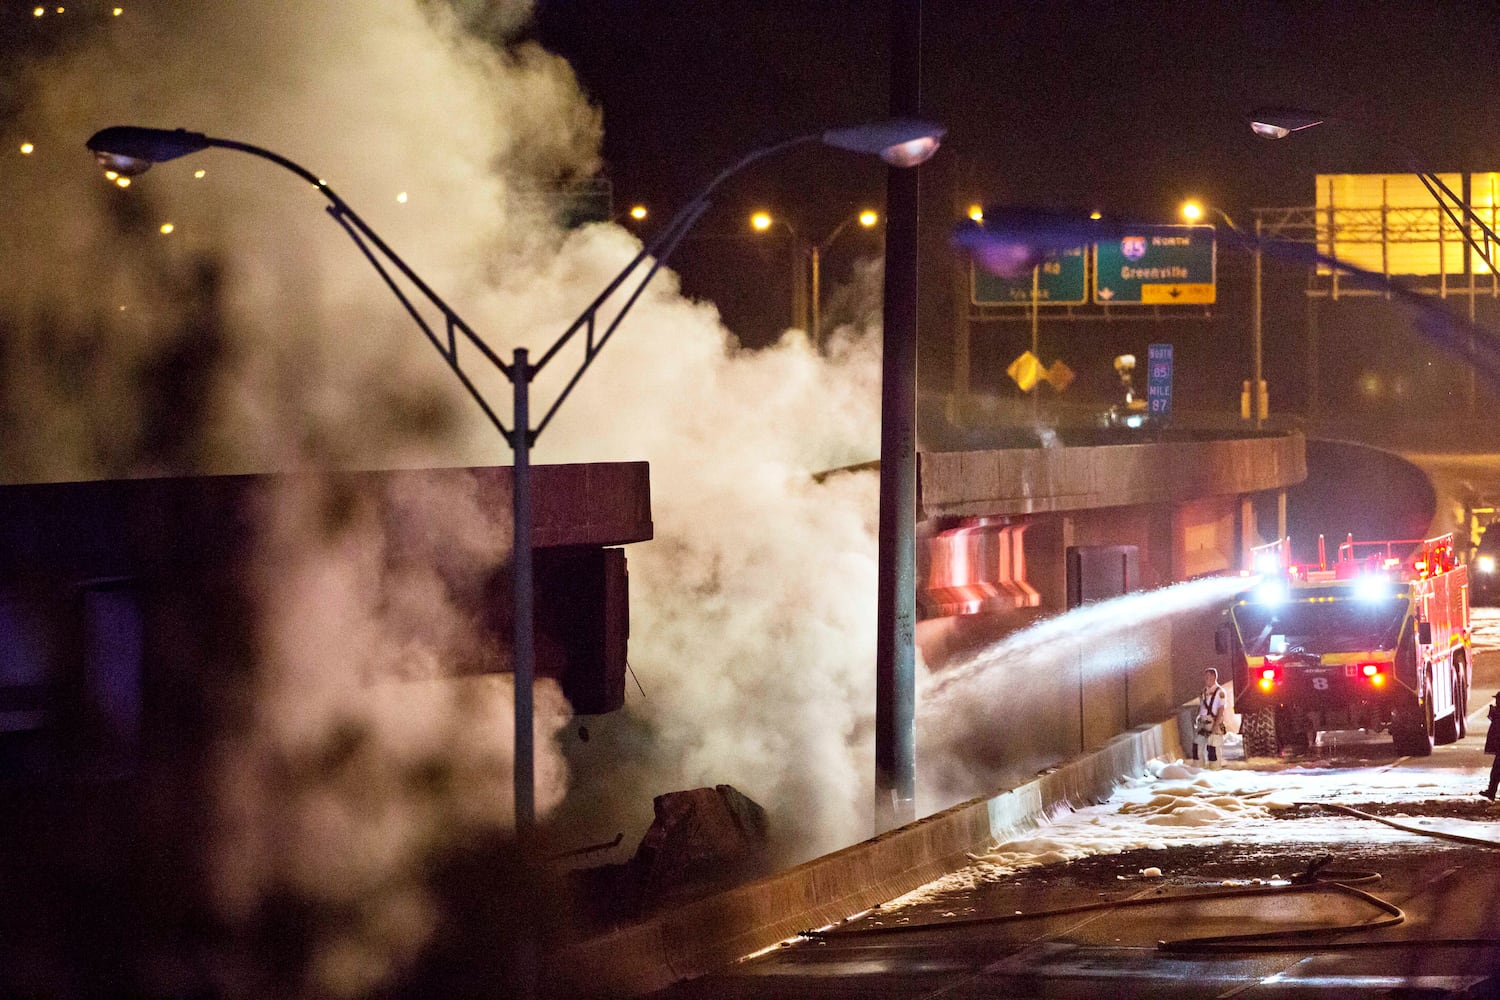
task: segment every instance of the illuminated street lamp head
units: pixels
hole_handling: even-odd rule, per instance
[[[774,220],[768,212],[762,211],[757,211],[751,215],[750,220],[751,227],[758,232],[766,232],[772,225]]]
[[[101,167],[127,177],[143,173],[154,164],[174,159],[208,148],[210,142],[204,134],[179,129],[169,130],[124,126],[114,126],[96,132],[86,143]]]
[[[864,210],[859,214],[858,219],[859,224],[865,228],[871,228],[875,226],[879,219],[878,213],[873,210]]]
[[[1251,129],[1256,135],[1269,139],[1281,139],[1292,133],[1322,124],[1326,116],[1302,109],[1288,108],[1262,108],[1253,112],[1249,118]]]
[[[934,123],[908,119],[897,119],[825,131],[820,138],[823,143],[837,148],[879,156],[890,165],[898,167],[910,167],[919,165],[932,157],[947,129]]]
[[[1188,200],[1181,206],[1181,214],[1186,221],[1195,223],[1201,220],[1204,215],[1204,208],[1201,202],[1194,200]]]
[[[968,218],[975,222],[982,222],[984,218],[984,214],[983,207],[977,203],[969,207],[967,213]]]
[[[635,205],[630,209],[629,214],[632,219],[639,221],[644,220],[648,214],[647,208],[643,205]]]

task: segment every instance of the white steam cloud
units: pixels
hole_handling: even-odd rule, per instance
[[[526,3],[280,1],[254,4],[133,4],[120,18],[78,16],[78,33],[27,74],[19,130],[37,152],[0,170],[0,198],[14,217],[0,292],[49,336],[11,341],[1,403],[27,416],[6,450],[5,481],[149,474],[301,470],[267,494],[254,578],[261,643],[250,728],[224,750],[219,892],[227,914],[248,917],[265,894],[287,888],[353,908],[318,945],[318,989],[357,995],[407,963],[437,919],[418,879],[423,857],[465,829],[509,823],[510,680],[423,681],[485,660],[471,606],[461,598],[508,549],[508,535],[461,485],[352,501],[316,469],[506,463],[509,454],[340,230],[320,214],[322,199],[282,170],[219,150],[158,166],[123,191],[101,179],[81,145],[94,129],[113,124],[183,127],[267,146],[319,172],[498,350],[545,347],[639,247],[613,225],[556,230],[535,193],[556,180],[594,172],[601,124],[564,63],[533,45],[495,42],[526,19]],[[707,304],[686,301],[664,271],[539,444],[538,462],[650,460],[656,540],[631,548],[632,664],[649,696],[593,725],[594,741],[557,740],[565,705],[552,687],[539,696],[539,803],[582,842],[596,829],[641,831],[656,793],[702,784],[732,783],[763,804],[793,854],[839,846],[869,832],[873,701],[875,482],[868,473],[813,480],[813,473],[874,458],[878,433],[878,361],[872,336],[859,324],[837,331],[825,356],[794,332],[766,351],[745,352]],[[222,306],[196,412],[161,414],[152,402],[166,357],[195,342],[206,303]],[[78,385],[32,376],[70,366],[57,344],[89,344]],[[441,796],[410,777],[436,768],[456,794]],[[153,444],[173,422],[189,423],[187,443]],[[549,401],[567,374],[556,368],[536,388]],[[222,262],[222,275],[191,269],[204,256]]]

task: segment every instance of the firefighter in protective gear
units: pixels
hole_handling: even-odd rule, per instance
[[[1200,748],[1204,749],[1207,765],[1212,769],[1219,769],[1222,765],[1220,754],[1226,731],[1226,694],[1219,682],[1216,668],[1206,668],[1203,674],[1204,685],[1194,723],[1194,736],[1192,746],[1192,760],[1200,761]]]

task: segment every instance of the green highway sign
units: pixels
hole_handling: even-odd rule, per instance
[[[1037,305],[1078,305],[1087,302],[1085,254],[1084,247],[1079,247],[1062,253],[1059,257],[1043,261],[1035,277],[1030,273],[1014,279],[1003,278],[971,265],[971,302],[975,305],[996,305],[1031,306],[1035,288]]]
[[[1119,239],[1095,244],[1094,301],[1101,305],[1126,304],[1168,305],[1178,304],[1201,305],[1215,303],[1216,260],[1215,229],[1211,226],[1163,226],[1140,226]]]

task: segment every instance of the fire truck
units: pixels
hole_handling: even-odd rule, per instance
[[[1430,539],[1356,542],[1350,534],[1330,564],[1320,535],[1317,564],[1294,564],[1288,538],[1251,552],[1257,583],[1228,609],[1217,636],[1216,648],[1228,656],[1246,756],[1276,756],[1284,749],[1306,749],[1321,731],[1354,728],[1390,732],[1398,754],[1426,756],[1436,743],[1451,743],[1465,735],[1471,674],[1468,576],[1449,535]]]

